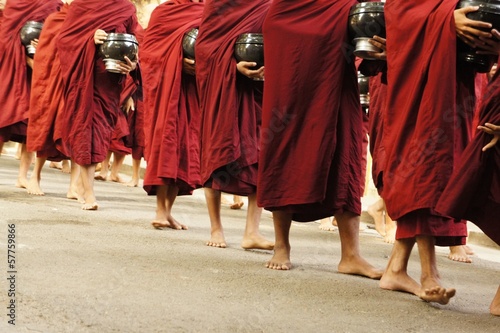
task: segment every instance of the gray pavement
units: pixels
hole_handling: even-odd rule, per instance
[[[2,278],[0,284],[0,332],[500,332],[500,317],[489,316],[488,307],[500,282],[500,252],[498,248],[482,246],[483,241],[469,240],[475,251],[472,264],[461,264],[447,260],[447,248],[438,248],[438,263],[444,285],[457,288],[457,296],[446,306],[428,304],[409,294],[380,290],[377,281],[336,273],[336,266],[340,257],[339,233],[319,231],[317,223],[293,224],[291,233],[293,269],[287,273],[264,269],[264,262],[272,256],[270,251],[245,251],[239,247],[244,226],[246,210],[234,211],[225,206],[222,211],[228,249],[209,248],[204,245],[209,235],[209,222],[202,192],[198,191],[192,196],[178,198],[174,207],[176,218],[191,227],[188,231],[154,230],[149,223],[154,218],[155,198],[147,196],[141,188],[130,188],[111,182],[95,182],[100,209],[94,212],[82,211],[78,203],[65,198],[69,176],[53,169],[44,168],[42,187],[47,194],[42,197],[30,197],[25,190],[14,187],[18,164],[11,156],[0,156],[0,245]],[[374,265],[383,268],[392,249],[374,230],[367,228],[360,233],[362,254]],[[7,252],[9,227],[15,223],[15,273],[9,273]],[[274,238],[270,213],[264,212],[261,231],[269,238]],[[408,270],[415,279],[419,277],[418,253],[414,249]],[[15,327],[8,323],[11,310],[6,307],[15,299]],[[15,298],[8,294],[15,288]],[[480,231],[473,231],[482,239]]]

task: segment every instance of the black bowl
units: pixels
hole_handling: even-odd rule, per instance
[[[463,8],[469,6],[477,6],[479,7],[478,11],[466,14],[469,19],[492,23],[492,29],[500,29],[500,0],[462,0],[457,3],[457,8]],[[469,65],[478,72],[483,73],[488,73],[497,59],[497,56],[491,55],[480,55],[476,54],[476,49],[468,46],[461,40],[457,38],[457,52],[458,60]],[[488,31],[492,30],[490,29],[484,31]]]
[[[355,46],[354,55],[364,59],[374,59],[373,54],[383,51],[368,42],[369,39],[376,35],[385,38],[386,36],[384,9],[384,2],[364,2],[352,6],[349,15],[348,23],[349,35]]]
[[[368,107],[369,105],[370,100],[369,89],[369,77],[365,76],[359,72],[358,73],[358,83],[360,96],[360,100],[362,107]]]
[[[254,67],[258,69],[264,65],[264,50],[263,35],[260,33],[247,33],[239,36],[235,43],[235,48],[234,53],[235,57],[238,62],[242,61],[253,62],[257,63],[257,66]]]
[[[35,53],[36,49],[31,45],[31,41],[39,38],[43,25],[44,24],[39,22],[33,21],[29,21],[20,29],[20,37],[23,45],[25,46],[28,56],[32,57]]]
[[[135,61],[137,59],[138,49],[138,44],[137,40],[134,35],[123,33],[109,33],[107,38],[104,42],[100,47],[99,51],[106,65],[107,72],[120,73],[120,70],[115,66],[120,62],[125,61],[125,56],[127,56],[131,61]]]
[[[195,45],[199,30],[197,28],[193,28],[184,35],[182,43],[184,57],[189,58],[194,60],[195,58]]]

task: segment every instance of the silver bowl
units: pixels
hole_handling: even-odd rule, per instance
[[[370,102],[369,85],[369,77],[365,76],[359,72],[358,73],[358,82],[360,97],[360,102],[362,107],[368,107]]]
[[[43,25],[44,24],[39,22],[33,21],[29,21],[20,29],[20,37],[23,45],[25,46],[28,56],[33,57],[37,49],[31,45],[31,41],[39,38]]]
[[[106,40],[101,44],[99,51],[105,63],[107,72],[120,73],[117,65],[121,62],[125,62],[125,56],[129,58],[132,62],[137,59],[139,45],[137,40],[134,35],[123,33],[109,33]]]
[[[371,60],[375,59],[373,56],[374,52],[375,54],[383,51],[368,42],[375,35],[385,38],[386,34],[385,27],[384,6],[385,2],[363,2],[352,6],[349,15],[348,26],[350,38],[355,46],[354,55],[361,58]]]
[[[235,50],[234,54],[236,59],[238,62],[242,61],[253,62],[257,63],[256,70],[264,65],[264,48],[263,35],[260,33],[247,33],[239,36],[235,43]]]
[[[195,60],[195,45],[199,30],[197,28],[193,28],[184,35],[182,43],[184,57]]]

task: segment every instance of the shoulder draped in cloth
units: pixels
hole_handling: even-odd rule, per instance
[[[260,136],[262,83],[251,80],[238,73],[234,56],[234,44],[240,34],[261,32],[262,24],[270,4],[270,0],[241,1],[223,0],[221,1],[207,1],[205,7],[196,46],[196,76],[202,113],[201,138],[201,180],[203,185],[232,194],[249,195],[256,192],[258,151]]]
[[[282,210],[292,213],[294,221],[311,221],[346,211],[361,214],[361,164],[363,124],[354,58],[347,51],[350,46],[347,29],[349,9],[358,2],[350,0],[318,1],[309,0],[297,1],[274,0],[263,27],[265,45],[266,79],[264,87],[263,120],[258,188],[258,205],[270,210]]]
[[[144,80],[144,109],[145,158],[148,165],[144,179],[144,189],[151,195],[156,194],[156,186],[174,184],[179,187],[179,195],[189,194],[200,185],[199,172],[199,132],[200,114],[195,77],[183,73],[183,54],[182,41],[185,33],[191,29],[199,26],[204,5],[185,0],[165,2],[157,7],[153,12],[147,28],[141,53],[141,61]]]
[[[104,64],[97,51],[98,47],[94,42],[94,34],[97,29],[101,29],[109,33],[113,32],[134,34],[137,26],[136,10],[133,4],[127,0],[94,0],[75,0],[70,5],[67,18],[64,23],[57,41],[57,47],[60,57],[62,78],[63,76],[65,107],[62,115],[66,128],[60,138],[56,138],[59,149],[82,166],[103,161],[106,156],[117,119],[119,108],[120,93],[124,79],[124,75],[105,72]]]
[[[3,19],[0,28],[0,76],[2,80],[0,87],[0,104],[2,107],[2,112],[0,112],[0,140],[6,141],[10,140],[23,141],[25,140],[29,107],[31,78],[31,71],[26,62],[26,52],[20,38],[20,33],[21,29],[27,21],[33,21],[42,22],[46,19],[48,15],[60,9],[63,5],[60,0],[9,0],[6,5],[3,12]]]

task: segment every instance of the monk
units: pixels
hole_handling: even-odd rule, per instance
[[[71,158],[80,166],[81,178],[84,191],[83,198],[85,203],[81,209],[88,210],[97,210],[98,206],[94,191],[94,177],[96,164],[104,160],[109,149],[113,132],[118,118],[120,95],[123,85],[125,76],[135,70],[137,62],[127,58],[118,67],[121,73],[110,73],[106,71],[103,60],[99,57],[98,46],[103,43],[109,32],[125,33],[134,34],[137,24],[136,11],[134,5],[127,0],[107,0],[104,5],[102,0],[75,0],[70,6],[66,19],[56,42],[61,64],[61,73],[63,78],[65,106],[61,113],[60,122],[61,134],[55,139],[59,150]]]
[[[266,240],[259,232],[260,219],[262,210],[258,208],[256,200],[257,169],[261,119],[262,82],[253,79],[263,79],[264,67],[255,69],[256,63],[248,62],[237,62],[234,56],[234,45],[239,35],[246,33],[257,33],[261,31],[263,21],[270,4],[270,0],[242,1],[223,0],[219,1],[209,0],[206,4],[196,44],[196,75],[202,115],[201,128],[201,182],[205,188],[205,193],[211,224],[211,239],[205,244],[223,249],[227,246],[220,216],[222,192],[248,197],[248,206],[245,231],[241,245],[244,249],[273,249],[273,243]]]
[[[352,0],[329,1],[306,0],[298,2],[275,0],[272,4],[263,26],[266,67],[266,82],[264,87],[263,122],[258,181],[258,204],[273,213],[276,242],[273,257],[265,264],[269,269],[291,270],[289,232],[292,220],[304,223],[335,215],[342,245],[341,259],[337,269],[342,273],[360,275],[376,279],[383,273],[371,265],[361,257],[359,250],[359,231],[361,207],[362,144],[363,136],[363,117],[360,104],[356,70],[353,55],[346,54],[344,46],[349,44],[347,25],[349,10],[357,2]]]
[[[7,3],[3,12],[3,19],[0,29],[0,74],[4,83],[0,86],[0,102],[2,109],[0,116],[0,152],[4,142],[11,140],[22,144],[19,174],[16,184],[17,187],[26,188],[28,181],[27,175],[34,155],[26,150],[26,143],[27,126],[30,98],[31,72],[33,59],[27,56],[19,35],[21,29],[27,21],[43,22],[49,14],[59,10],[63,3],[59,0],[12,0]]]
[[[492,34],[478,29],[491,29],[491,24],[471,20],[466,17],[467,13],[479,8],[471,7],[455,10],[456,1],[440,2],[429,0],[415,0],[402,2],[391,0],[385,4],[385,15],[387,34],[387,61],[388,67],[387,106],[384,122],[384,133],[386,160],[383,176],[383,195],[389,215],[398,222],[396,239],[388,265],[380,282],[380,288],[413,293],[425,301],[447,304],[455,294],[455,289],[442,287],[436,262],[435,245],[442,246],[464,245],[467,234],[465,221],[457,222],[436,212],[436,204],[465,146],[470,138],[470,131],[475,101],[474,92],[474,71],[456,63],[456,36],[475,46],[484,44],[477,37],[491,38]],[[421,267],[420,284],[407,274],[407,265],[414,243],[418,245]],[[411,193],[403,197],[401,193]]]
[[[177,196],[190,194],[200,185],[199,172],[199,131],[200,113],[192,60],[183,58],[182,41],[185,33],[194,28],[199,26],[204,5],[198,1],[176,0],[166,2],[156,7],[152,13],[144,39],[144,45],[141,51],[141,59],[143,67],[144,89],[144,111],[145,157],[147,165],[144,181],[144,188],[148,195],[156,195],[157,201],[156,216],[151,225],[156,228],[170,228],[184,231],[188,227],[177,221],[172,215],[172,207]]]
[[[55,123],[57,115],[64,107],[63,86],[59,57],[56,48],[56,40],[63,23],[66,17],[69,6],[72,0],[66,0],[60,12],[53,13],[46,19],[38,44],[34,61],[36,65],[33,70],[32,87],[27,134],[27,148],[29,152],[37,152],[37,156],[32,174],[27,185],[28,193],[34,195],[45,195],[40,186],[42,168],[47,160],[56,161],[69,159],[58,151],[55,145],[54,138]],[[70,199],[78,199],[80,195],[79,184],[79,166],[72,162],[70,187],[66,196]]]

